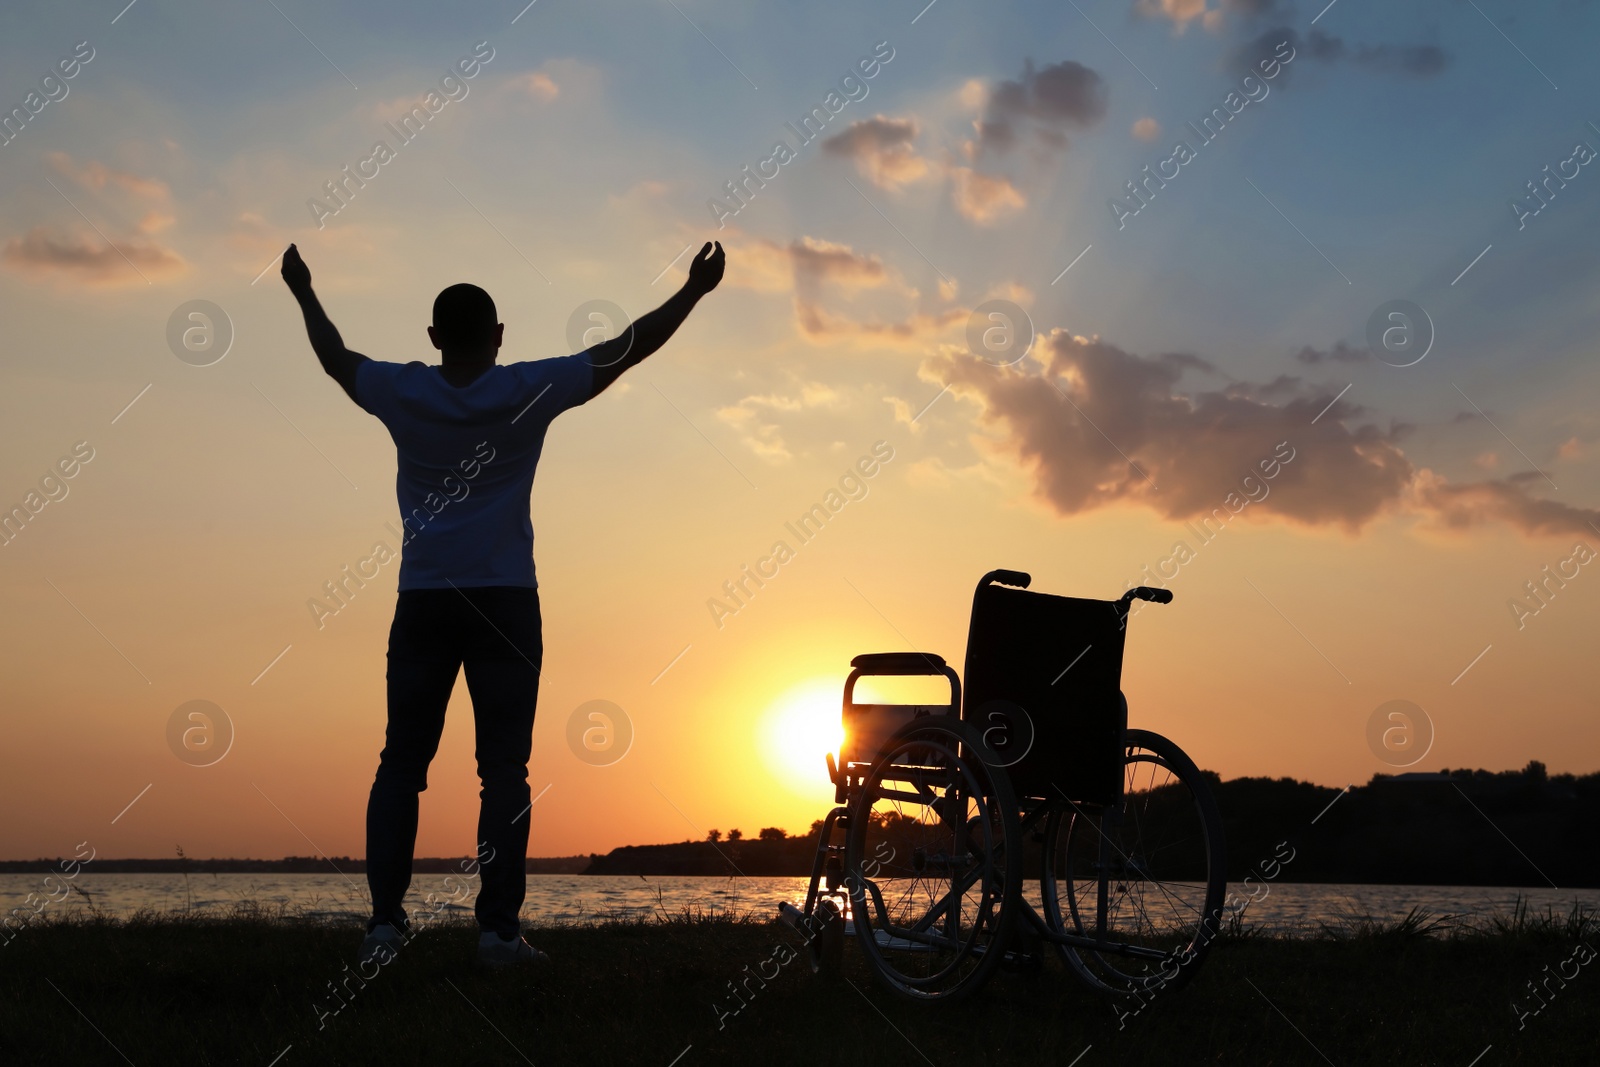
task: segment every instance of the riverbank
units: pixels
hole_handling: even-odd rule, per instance
[[[1269,1063],[1274,1064],[1574,1064],[1588,1062],[1600,1021],[1600,966],[1578,962],[1577,944],[1600,945],[1594,919],[1524,916],[1492,930],[1456,934],[1423,921],[1345,929],[1318,939],[1224,938],[1189,987],[1156,998],[1141,1010],[1091,995],[1051,960],[1038,975],[1002,973],[971,1002],[940,1008],[898,1002],[875,982],[855,946],[846,948],[844,982],[811,976],[803,957],[774,950],[795,936],[777,923],[676,917],[666,921],[540,928],[530,936],[553,960],[534,972],[486,974],[471,964],[475,928],[444,924],[421,935],[364,981],[353,962],[360,926],[238,917],[227,919],[37,922],[0,950],[0,1063],[350,1064],[389,1062],[588,1064],[836,1063],[1037,1064]],[[736,1002],[728,985],[759,973],[744,995]],[[1545,982],[1537,1002],[1526,984]]]

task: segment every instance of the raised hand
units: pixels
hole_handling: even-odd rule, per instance
[[[311,283],[311,275],[295,244],[291,244],[283,255],[281,275],[291,291],[297,292],[309,288]]]
[[[693,259],[689,267],[687,287],[698,295],[703,295],[715,289],[722,279],[726,261],[725,253],[719,242],[707,242]]]

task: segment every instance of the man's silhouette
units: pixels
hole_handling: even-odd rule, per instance
[[[302,309],[311,344],[324,369],[360,407],[382,420],[397,445],[396,489],[405,532],[396,608],[388,646],[386,739],[367,808],[368,880],[374,906],[360,954],[362,962],[387,959],[406,940],[408,923],[402,900],[410,884],[420,794],[441,736],[448,698],[463,664],[474,710],[477,770],[482,784],[478,831],[481,889],[476,904],[480,960],[493,965],[543,959],[521,936],[530,799],[527,771],[543,648],[529,509],[531,486],[547,428],[559,413],[588,401],[666,342],[700,299],[718,285],[726,265],[721,243],[707,243],[693,261],[683,288],[616,337],[573,356],[497,365],[504,328],[486,291],[463,283],[442,290],[434,304],[429,339],[442,355],[442,365],[379,362],[347,348],[312,289],[309,271],[294,244],[285,252],[281,274]]]

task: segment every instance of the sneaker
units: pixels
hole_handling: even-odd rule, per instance
[[[394,925],[385,923],[376,926],[368,931],[362,942],[358,958],[359,965],[376,962],[381,965],[390,961],[404,944],[405,937]]]
[[[538,963],[548,963],[548,955],[532,946],[519,935],[506,939],[491,931],[483,931],[480,935],[478,946],[478,961],[483,964],[497,967],[515,964]]]

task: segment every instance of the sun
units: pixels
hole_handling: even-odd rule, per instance
[[[844,733],[841,723],[841,683],[833,679],[817,678],[793,687],[773,701],[765,718],[764,747],[768,762],[793,785],[808,790],[829,786],[824,756],[831,752],[837,757]]]

